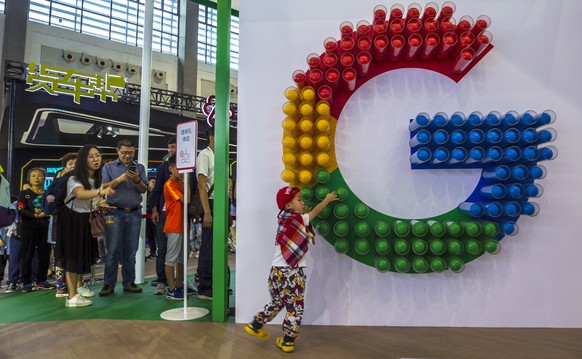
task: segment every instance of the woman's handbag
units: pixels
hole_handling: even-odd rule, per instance
[[[90,213],[89,222],[91,229],[91,233],[94,238],[101,237],[99,236],[104,236],[105,232],[105,221],[103,213],[100,211],[94,211]]]

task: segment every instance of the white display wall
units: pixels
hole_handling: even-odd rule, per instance
[[[353,95],[341,114],[335,140],[339,167],[349,185],[364,201],[383,213],[415,218],[446,212],[464,199],[476,184],[474,174],[464,172],[454,176],[439,171],[411,171],[408,162],[408,120],[420,112],[498,112],[553,109],[556,113],[558,159],[544,163],[549,173],[540,183],[546,192],[537,200],[542,210],[537,217],[519,219],[520,231],[517,236],[503,238],[501,252],[495,256],[486,254],[465,266],[463,273],[417,274],[382,273],[336,252],[321,236],[310,250],[304,324],[413,326],[522,327],[582,327],[582,243],[579,223],[582,216],[582,177],[580,139],[582,133],[581,48],[577,41],[582,2],[576,0],[502,1],[458,0],[455,16],[487,14],[492,20],[493,50],[457,84],[436,73],[417,69],[392,71],[376,77]],[[296,69],[307,69],[305,58],[310,53],[323,51],[322,41],[329,36],[338,37],[341,21],[372,20],[372,11],[378,0],[342,1],[271,0],[241,2],[240,33],[238,166],[236,301],[238,322],[247,322],[268,301],[267,278],[274,250],[277,210],[275,192],[286,183],[281,181],[282,131],[284,89],[292,85],[291,74]],[[402,1],[405,8],[412,2]]]

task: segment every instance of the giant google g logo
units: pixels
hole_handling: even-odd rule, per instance
[[[438,113],[433,116],[421,112],[409,121],[412,169],[425,170],[432,169],[475,168],[482,169],[480,179],[472,194],[455,209],[430,218],[410,219],[392,217],[375,210],[361,201],[350,189],[342,175],[335,156],[334,139],[337,122],[348,99],[367,81],[382,73],[400,68],[420,68],[435,71],[458,83],[493,47],[491,34],[487,31],[490,21],[487,16],[481,16],[474,22],[470,16],[462,16],[457,23],[452,16],[456,6],[451,2],[445,2],[439,12],[436,3],[428,3],[421,16],[421,7],[417,4],[410,5],[405,13],[403,5],[396,4],[389,10],[382,5],[375,6],[373,23],[363,20],[354,27],[347,21],[340,25],[341,39],[325,38],[323,53],[307,55],[308,71],[295,70],[292,77],[296,85],[285,90],[287,101],[282,108],[287,117],[283,120],[283,181],[300,187],[308,204],[315,204],[331,190],[335,190],[341,200],[327,207],[314,222],[317,232],[335,247],[336,251],[384,272],[417,273],[439,272],[449,269],[455,272],[462,271],[465,264],[486,253],[496,254],[500,249],[499,242],[505,235],[515,235],[518,231],[517,219],[522,215],[536,216],[540,207],[529,199],[541,196],[544,189],[534,181],[545,177],[546,169],[538,162],[553,159],[558,155],[554,146],[542,146],[556,139],[556,132],[545,125],[555,122],[556,116],[550,109],[538,114],[532,110],[521,114],[511,111],[504,114],[494,111],[487,114]]]

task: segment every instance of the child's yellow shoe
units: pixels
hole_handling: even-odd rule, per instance
[[[286,353],[290,353],[294,351],[294,342],[284,342],[284,338],[282,337],[278,337],[276,340],[276,344],[282,351]]]
[[[263,341],[268,339],[270,335],[261,328],[259,329],[255,329],[250,323],[245,326],[245,330],[248,334],[258,338],[258,339],[263,340]]]

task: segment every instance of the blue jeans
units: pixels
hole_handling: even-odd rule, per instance
[[[21,241],[13,235],[10,239],[10,244],[9,267],[9,271],[8,282],[11,284],[16,284],[19,282],[20,272],[20,253]],[[37,273],[33,271],[33,273]]]
[[[117,281],[118,269],[118,264],[121,259],[122,266],[122,284],[125,286],[135,282],[135,275],[136,253],[138,249],[141,223],[141,211],[137,210],[127,213],[117,210],[113,210],[114,223],[106,226],[105,241],[106,249],[104,279],[104,285],[110,285],[115,287]]]
[[[157,250],[156,265],[156,269],[157,279],[158,283],[162,283],[167,284],[167,278],[165,272],[165,261],[167,250],[167,237],[163,230],[166,220],[166,211],[159,211],[159,221],[157,225],[156,232]]]
[[[21,266],[20,254],[21,250],[21,240],[13,234],[10,239],[10,254],[8,259],[9,263],[9,272],[7,280],[9,284],[17,284],[20,282]],[[38,263],[38,253],[36,250],[32,262],[32,281],[37,283]]]

